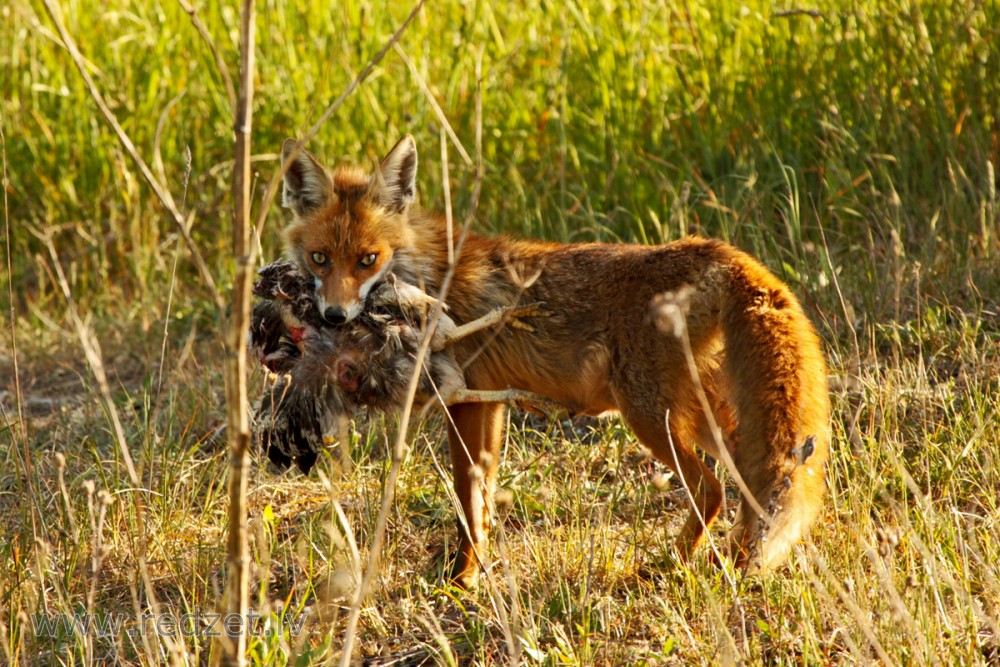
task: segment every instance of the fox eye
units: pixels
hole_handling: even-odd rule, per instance
[[[375,262],[377,257],[377,253],[370,253],[361,257],[359,261],[359,265],[363,267],[368,267],[372,266]]]
[[[311,254],[311,258],[314,263],[319,266],[323,266],[327,264],[328,260],[327,256],[321,252],[314,252]]]

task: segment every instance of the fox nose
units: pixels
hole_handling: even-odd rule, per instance
[[[324,318],[328,323],[336,325],[343,324],[347,319],[346,312],[342,307],[336,306],[329,306],[324,312]]]

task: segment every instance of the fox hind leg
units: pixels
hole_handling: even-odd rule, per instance
[[[685,415],[671,413],[669,431],[663,417],[648,415],[625,414],[625,420],[642,443],[651,450],[655,457],[665,464],[679,476],[690,495],[691,512],[677,538],[677,547],[682,560],[688,560],[702,540],[705,532],[720,512],[723,501],[723,490],[720,482],[691,446],[691,423]]]

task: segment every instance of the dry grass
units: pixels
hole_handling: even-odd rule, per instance
[[[410,130],[422,145],[422,200],[443,212],[446,186],[458,221],[475,208],[479,228],[551,238],[658,241],[696,232],[725,238],[757,254],[799,293],[824,338],[833,373],[834,443],[828,512],[788,569],[761,581],[735,581],[709,563],[706,549],[687,567],[677,564],[670,546],[684,508],[684,493],[617,420],[565,422],[513,415],[507,433],[490,574],[475,594],[448,588],[443,576],[456,535],[441,417],[411,427],[370,596],[361,604],[353,656],[370,664],[996,664],[1000,659],[1000,219],[995,187],[1000,140],[989,102],[999,96],[997,6],[971,2],[818,4],[817,15],[780,15],[768,3],[691,2],[679,9],[648,2],[539,4],[518,10],[474,4],[426,7],[404,36],[353,95],[336,102],[411,9],[360,2],[259,6],[254,155],[257,201],[278,165],[270,151],[339,104],[310,147],[328,159],[368,160]],[[0,358],[0,664],[201,664],[210,660],[207,634],[141,624],[145,614],[210,614],[224,592],[227,492],[222,329],[211,284],[230,287],[231,94],[216,62],[236,63],[238,16],[225,5],[205,4],[196,15],[218,48],[214,54],[182,5],[68,3],[63,11],[106,101],[177,204],[166,218],[90,100],[39,3],[15,0],[0,8],[0,99],[10,266],[2,287],[11,302]],[[397,423],[379,418],[356,423],[353,439],[323,457],[313,476],[276,475],[256,460],[249,479],[250,591],[263,634],[249,640],[249,664],[312,664],[338,659],[386,490]],[[482,147],[485,163],[479,207],[475,165],[437,155],[445,117],[466,147],[475,145],[477,59],[483,66]],[[112,632],[39,631],[38,622],[90,612],[125,624]],[[280,214],[257,208],[264,258],[274,257]],[[732,517],[727,513],[712,536],[719,541]],[[88,362],[80,339],[97,341]]]

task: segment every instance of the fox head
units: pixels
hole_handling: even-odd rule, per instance
[[[284,177],[283,190],[283,205],[292,211],[293,219],[283,232],[286,256],[297,263],[304,275],[313,276],[320,311],[329,323],[338,324],[350,321],[362,312],[365,299],[390,268],[396,251],[412,244],[412,233],[407,222],[407,211],[415,200],[417,157],[415,141],[407,134],[388,153],[371,175],[356,167],[340,167],[331,174],[293,139],[286,140],[282,152],[283,163],[299,149]]]

